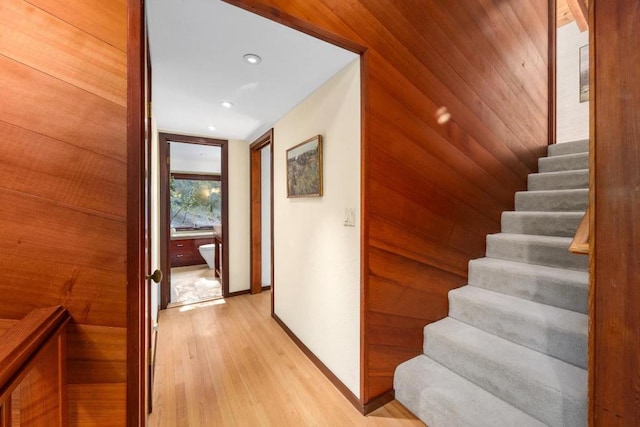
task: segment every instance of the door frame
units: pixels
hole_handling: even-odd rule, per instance
[[[548,145],[556,144],[557,104],[556,92],[557,80],[557,45],[557,0],[548,0],[548,20],[549,24],[548,33]]]
[[[270,229],[271,242],[270,249],[271,254],[270,261],[270,276],[272,295],[271,297],[273,302],[274,282],[274,220],[273,216],[274,212],[273,181],[273,129],[270,129],[261,136],[256,139],[250,146],[250,193],[251,197],[250,208],[250,290],[251,294],[261,293],[263,289],[261,280],[262,276],[262,195],[262,172],[261,174],[262,162],[261,151],[268,148],[271,154],[270,159]]]
[[[160,268],[165,273],[160,286],[160,309],[166,309],[170,299],[170,282],[171,276],[170,253],[170,235],[169,231],[170,203],[169,185],[170,171],[170,153],[169,142],[176,142],[209,146],[216,146],[221,147],[221,184],[222,198],[221,202],[222,222],[222,297],[229,297],[229,222],[228,167],[228,140],[190,136],[178,134],[159,132],[159,157],[160,167],[159,196],[160,210],[159,220],[160,226]]]
[[[146,95],[145,94],[145,41],[146,28],[144,14],[144,0],[127,0],[127,125],[126,129],[127,141],[127,247],[126,286],[127,298],[127,357],[126,408],[126,423],[128,427],[146,427],[147,380],[149,355],[147,349],[147,311],[148,297],[146,281],[144,276],[145,268],[145,183],[144,168]]]

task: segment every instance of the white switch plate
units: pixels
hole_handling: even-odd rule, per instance
[[[344,226],[353,227],[355,227],[355,209],[351,208],[346,208],[345,211],[345,215]]]

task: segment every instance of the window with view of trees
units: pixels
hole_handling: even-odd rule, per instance
[[[172,175],[170,181],[171,227],[180,230],[211,228],[221,223],[221,187],[219,177],[199,175]]]

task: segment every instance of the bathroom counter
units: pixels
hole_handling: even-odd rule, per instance
[[[212,239],[217,236],[220,237],[220,235],[210,230],[204,231],[179,231],[171,234],[171,240],[180,240],[209,238]]]

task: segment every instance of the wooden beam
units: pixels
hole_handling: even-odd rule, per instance
[[[581,32],[588,30],[588,9],[586,5],[583,0],[566,0],[568,6],[571,12],[574,17],[580,31]]]

